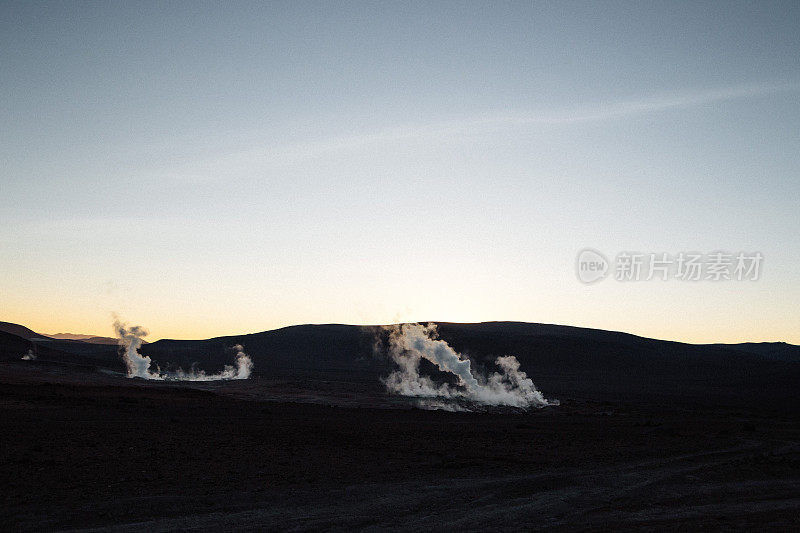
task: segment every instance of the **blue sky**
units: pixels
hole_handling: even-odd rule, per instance
[[[208,337],[310,322],[384,323],[402,320],[519,320],[573,324],[688,341],[786,340],[800,344],[800,245],[797,238],[800,174],[800,6],[796,3],[225,3],[24,3],[0,3],[0,280],[2,317],[43,331],[108,332],[111,311],[150,328],[154,337]],[[578,283],[574,270],[575,254],[586,246],[606,252],[761,251],[766,259],[758,282]]]

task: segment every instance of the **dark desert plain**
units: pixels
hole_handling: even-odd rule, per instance
[[[471,413],[424,409],[420,400],[389,394],[381,381],[393,367],[380,348],[381,328],[338,325],[297,326],[255,334],[196,341],[156,341],[139,349],[163,368],[195,362],[209,372],[225,364],[225,347],[242,343],[255,364],[250,379],[206,382],[159,382],[126,377],[117,346],[48,338],[20,326],[3,322],[0,334],[0,444],[2,448],[2,529],[20,531],[128,531],[381,529],[508,530],[650,530],[747,529],[796,530],[800,524],[800,404],[796,386],[800,377],[800,348],[785,343],[694,345],[648,339],[622,333],[541,324],[497,322],[470,324],[439,323],[439,335],[482,370],[498,355],[514,354],[545,396],[561,404],[527,410],[459,404]],[[423,360],[420,371],[444,382],[449,378]],[[20,360],[29,349],[38,357],[34,361]]]

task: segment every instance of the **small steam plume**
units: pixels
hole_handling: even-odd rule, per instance
[[[36,360],[37,356],[33,353],[32,349],[29,349],[25,355],[23,355],[21,359],[27,361],[32,361]]]
[[[436,325],[405,324],[390,327],[388,351],[392,359],[399,367],[383,381],[390,392],[400,395],[427,398],[461,399],[485,405],[518,407],[523,409],[559,404],[557,400],[548,400],[538,391],[530,378],[521,370],[519,361],[513,356],[498,357],[495,362],[502,372],[493,373],[487,377],[475,376],[471,369],[471,362],[464,358],[443,340],[438,339]],[[454,387],[447,384],[435,384],[430,377],[420,375],[419,368],[421,359],[426,359],[443,371],[455,375],[458,379],[458,386]],[[441,408],[440,402],[425,401],[422,406],[437,405]]]
[[[240,344],[236,344],[233,348],[237,351],[236,358],[236,367],[237,371],[234,379],[248,379],[254,366],[252,360],[244,351],[244,347]]]
[[[238,344],[230,348],[237,352],[235,366],[225,365],[222,372],[214,374],[207,374],[202,370],[196,369],[196,364],[192,366],[189,371],[185,371],[179,368],[172,379],[187,381],[209,381],[239,379],[248,379],[253,367],[253,363],[250,357],[245,353],[242,345]]]
[[[221,373],[207,374],[202,370],[197,369],[197,363],[193,364],[187,372],[180,368],[173,372],[162,372],[156,365],[155,370],[151,370],[152,359],[148,356],[142,356],[138,351],[142,344],[143,338],[149,334],[142,326],[129,326],[115,317],[114,324],[123,359],[126,364],[128,378],[136,377],[153,380],[188,381],[210,381],[240,379],[248,379],[254,366],[251,358],[245,353],[242,345],[238,344],[231,348],[236,351],[235,366],[226,365]]]

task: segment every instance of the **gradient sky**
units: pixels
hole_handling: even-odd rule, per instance
[[[800,3],[547,2],[487,3],[302,2],[210,4],[193,2],[1,3],[0,14],[0,319],[24,324],[40,332],[111,333],[111,312],[150,329],[152,338],[196,338],[259,331],[297,323],[515,320],[580,325],[690,342],[800,341]],[[765,256],[762,279],[754,282],[602,282],[587,287],[575,279],[575,256],[585,246],[613,256],[620,252],[759,251]]]

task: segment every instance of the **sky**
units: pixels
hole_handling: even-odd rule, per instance
[[[112,312],[151,331],[151,338],[200,338],[260,331],[301,323],[385,324],[406,321],[458,321],[513,320],[593,327],[687,342],[800,341],[800,216],[800,3],[746,2],[225,2],[1,2],[0,21],[0,318],[43,332],[111,334]],[[613,259],[620,253],[760,252],[764,259],[757,281],[606,280],[584,285],[576,275],[576,255],[587,246]]]

